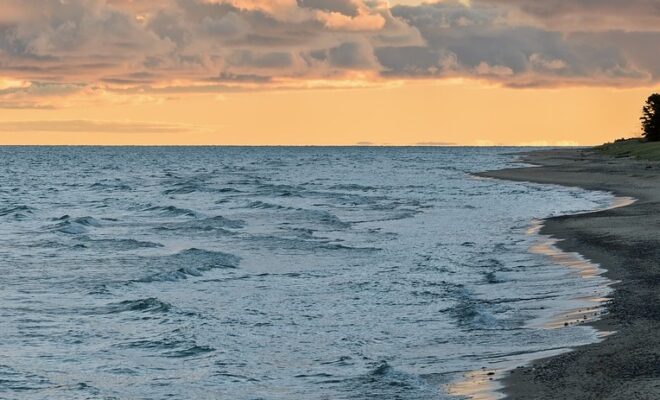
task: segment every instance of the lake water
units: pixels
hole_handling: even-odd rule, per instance
[[[0,398],[19,399],[447,399],[446,385],[462,378],[465,372],[498,366],[520,356],[595,341],[595,331],[582,325],[550,330],[532,322],[562,312],[568,298],[599,294],[606,283],[604,278],[585,279],[544,255],[528,251],[539,238],[527,232],[535,219],[605,207],[613,200],[609,194],[552,186],[478,179],[469,173],[518,165],[514,148],[212,148],[0,147]]]

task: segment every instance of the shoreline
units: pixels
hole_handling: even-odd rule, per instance
[[[616,335],[604,335],[602,341],[574,348],[570,351],[531,361],[528,365],[505,372],[499,383],[504,389],[500,391],[509,399],[660,399],[660,306],[660,295],[656,289],[660,279],[660,229],[660,164],[606,156],[589,149],[556,149],[532,152],[524,156],[522,161],[534,166],[477,173],[481,177],[578,187],[585,189],[611,192],[621,203],[607,209],[545,219],[538,233],[555,241],[553,245],[563,253],[577,254],[603,269],[603,275],[613,282],[608,299],[607,313],[584,323],[601,332],[616,332]]]
[[[552,316],[543,317],[529,322],[529,326],[539,326],[548,329],[558,329],[564,327],[579,325],[588,325],[600,319],[607,311],[607,304],[613,291],[612,285],[618,282],[607,279],[607,283],[599,288],[603,292],[595,292],[588,296],[580,296],[567,299],[567,302],[581,303],[581,305],[575,304]],[[600,265],[585,257],[581,253],[564,251],[557,245],[561,240],[549,235],[541,233],[549,217],[532,221],[532,225],[528,230],[528,234],[538,236],[537,243],[530,248],[530,252],[543,255],[552,260],[556,264],[573,271],[583,279],[590,279],[596,277],[606,277],[607,270]],[[611,203],[608,207],[561,216],[566,217],[591,214],[628,206],[635,203],[637,199],[630,197],[622,197],[612,194],[613,198]],[[596,330],[599,339],[613,333],[612,332]]]
[[[549,349],[537,352],[521,354],[505,363],[500,368],[475,370],[466,373],[463,380],[451,383],[447,387],[448,393],[474,400],[500,400],[506,398],[505,388],[503,381],[507,375],[520,366],[529,365],[539,360],[572,351],[572,347],[568,346],[563,348]],[[564,327],[583,325],[589,325],[593,322],[599,320],[607,311],[606,304],[612,291],[611,286],[616,282],[608,280],[598,291],[590,295],[567,298],[566,303],[571,305],[556,311],[529,321],[526,326],[549,329],[560,329]],[[587,279],[604,276],[606,270],[577,253],[568,253],[563,251],[556,245],[558,240],[549,235],[540,234],[547,218],[532,220],[525,234],[536,237],[535,242],[530,248],[530,252],[548,257],[556,264],[573,271],[582,279]],[[638,200],[630,197],[618,197],[612,193],[612,201],[607,207],[571,214],[567,214],[562,216],[570,216],[595,213],[627,206]],[[603,331],[595,329],[594,343],[598,343],[614,332]]]

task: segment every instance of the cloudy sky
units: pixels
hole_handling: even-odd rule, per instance
[[[450,0],[436,2],[369,0],[3,0],[0,4],[0,143],[325,144],[430,144],[590,144],[638,133],[637,118],[643,100],[660,81],[660,1],[651,0]]]

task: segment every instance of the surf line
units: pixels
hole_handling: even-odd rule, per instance
[[[518,367],[529,365],[534,361],[571,351],[570,347],[517,355],[515,359],[508,360],[499,368],[485,368],[465,373],[462,380],[447,385],[445,389],[448,394],[474,400],[499,400],[506,397],[502,391],[504,387],[501,381],[507,373]],[[584,296],[571,299],[576,304],[564,311],[540,317],[527,323],[527,327],[539,327],[547,329],[556,329],[591,322],[600,318],[606,310],[606,305],[609,300],[608,295],[613,290],[609,287],[616,281],[609,281],[605,286],[600,288],[599,292],[592,296]],[[545,221],[537,218],[525,232],[529,235],[536,235],[539,239],[530,247],[530,252],[548,257],[556,264],[563,266],[575,271],[583,279],[588,279],[599,276],[607,271],[599,265],[592,262],[576,252],[564,252],[556,244],[561,240],[540,233]],[[638,200],[632,197],[614,196],[610,205],[604,208],[571,214],[566,216],[590,214],[627,206],[634,203]],[[600,340],[616,332],[597,331],[597,336]]]

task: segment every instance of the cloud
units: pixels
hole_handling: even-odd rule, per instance
[[[298,0],[298,5],[309,8],[342,14],[349,17],[355,17],[359,15],[360,8],[358,2],[351,0]]]
[[[54,120],[52,121],[4,121],[0,122],[0,133],[48,132],[87,133],[182,133],[198,131],[202,128],[194,126],[177,124],[164,124],[145,122],[115,122],[101,121],[79,120]]]
[[[255,83],[266,83],[271,82],[272,78],[268,76],[259,75],[253,74],[236,74],[224,72],[218,75],[218,77],[209,79],[212,81],[223,82]]]
[[[328,50],[328,59],[331,65],[338,68],[355,69],[359,69],[372,67],[376,64],[370,47],[356,42],[346,42]]]
[[[509,11],[512,20],[530,20],[548,27],[569,31],[598,30],[602,31],[619,30],[629,30],[660,31],[660,2],[655,0],[519,0],[473,0],[477,6],[488,5],[495,6]]]
[[[390,68],[386,71],[393,75],[404,75],[412,69],[417,75],[436,76],[466,76],[481,77],[515,87],[546,86],[565,84],[598,85],[615,85],[647,84],[659,79],[654,63],[642,62],[643,53],[637,49],[649,47],[633,43],[628,32],[577,32],[567,33],[538,26],[512,23],[509,19],[510,8],[474,4],[470,8],[452,1],[418,6],[398,7],[393,8],[393,15],[402,19],[419,30],[427,45],[417,50],[422,56],[415,58],[395,55],[400,51],[411,51],[404,48],[385,49],[387,56],[381,61]],[[391,61],[407,59],[405,69],[398,69],[402,63]],[[438,61],[433,65],[428,61],[434,58]],[[656,33],[646,33],[654,38]]]
[[[515,87],[574,85],[627,86],[660,83],[660,57],[654,50],[660,38],[660,7],[656,0],[475,0],[469,2],[454,0],[395,6],[382,0],[4,0],[0,17],[0,107],[56,107],[68,104],[64,99],[102,93],[152,92],[205,87],[210,91],[236,90],[237,85],[249,89],[290,86],[305,87],[305,82],[336,82],[339,88],[359,74],[384,82],[391,79],[440,79],[462,77],[478,79]]]

